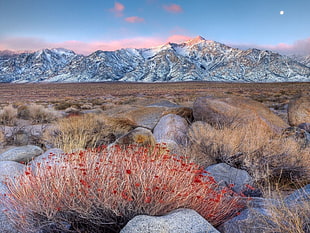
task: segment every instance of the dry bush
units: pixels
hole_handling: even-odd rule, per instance
[[[47,141],[52,143],[55,147],[63,149],[66,152],[71,152],[78,149],[93,148],[104,144],[111,143],[111,140],[113,140],[113,135],[106,131],[106,126],[104,122],[99,115],[89,114],[86,114],[78,116],[73,116],[66,118],[59,119],[53,128],[51,128],[45,132],[44,137]]]
[[[31,104],[29,105],[20,105],[17,110],[18,111],[17,116],[22,119],[29,120],[30,120],[35,124],[49,123],[55,120],[59,117],[59,115],[56,111],[47,108],[42,105],[35,104]]]
[[[304,148],[292,138],[285,138],[274,134],[268,131],[256,124],[245,124],[233,125],[216,129],[204,122],[196,122],[190,127],[189,136],[191,143],[189,150],[195,161],[203,166],[207,166],[219,162],[224,162],[236,167],[242,168],[248,170],[253,177],[257,180],[269,179],[273,177],[277,179],[281,176],[284,180],[293,178],[300,179],[310,180],[310,173],[309,169],[310,163],[310,148]]]
[[[64,101],[56,103],[54,108],[57,110],[64,110],[71,107],[78,109],[80,109],[81,105],[81,103],[77,102],[73,102]]]
[[[49,123],[55,120],[59,117],[59,115],[56,111],[47,108],[42,105],[34,104],[32,104],[28,106],[29,112],[29,116],[33,123]]]
[[[17,117],[21,119],[28,120],[30,119],[30,111],[28,105],[19,105],[17,109]]]
[[[55,159],[36,164],[37,168],[33,170],[29,167],[22,176],[7,182],[10,193],[2,200],[9,218],[17,228],[23,232],[36,232],[41,229],[45,232],[118,232],[134,216],[143,214],[150,215],[162,215],[179,208],[189,208],[194,209],[214,225],[218,225],[234,215],[244,207],[244,202],[239,195],[228,189],[219,189],[213,178],[206,175],[201,175],[202,169],[193,163],[189,163],[171,156],[164,148],[158,147],[151,151],[144,147],[130,146],[124,149],[117,147],[96,149],[69,154],[64,157],[54,157]],[[70,229],[63,229],[70,224]]]
[[[5,125],[10,125],[10,126],[15,124],[17,119],[17,109],[12,106],[13,105],[7,105],[9,106],[5,106],[1,111],[0,109],[0,124]]]

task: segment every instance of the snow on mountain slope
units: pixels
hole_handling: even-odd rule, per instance
[[[200,36],[180,44],[170,43],[153,48],[139,49],[123,49],[115,51],[97,51],[87,56],[77,55],[72,51],[64,49],[45,49],[34,53],[10,54],[0,55],[0,82],[87,82],[110,81],[158,82],[167,82],[201,80],[210,81],[249,82],[281,82],[310,81],[310,72],[309,59],[303,58],[303,60],[292,58],[268,51],[254,49],[242,50],[230,47],[214,41],[206,40]]]

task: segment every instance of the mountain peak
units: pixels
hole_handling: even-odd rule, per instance
[[[201,36],[198,36],[185,42],[186,44],[191,45],[197,44],[203,42],[204,42],[207,40]]]

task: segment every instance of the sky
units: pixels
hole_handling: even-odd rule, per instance
[[[69,0],[0,0],[0,50],[26,51],[48,48],[64,48],[71,49],[78,53],[87,55],[97,50],[111,51],[123,48],[143,48],[159,46],[168,42],[180,43],[200,35],[208,40],[212,40],[242,49],[255,48],[272,50],[284,54],[293,54],[310,55],[310,0],[170,0]]]

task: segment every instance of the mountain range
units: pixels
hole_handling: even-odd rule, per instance
[[[45,49],[35,52],[16,53],[8,51],[0,51],[0,82],[26,83],[31,82],[91,82],[114,81],[147,82],[207,81],[244,82],[298,82],[310,81],[310,57],[291,57],[278,54],[271,51],[255,49],[242,50],[199,37],[179,44],[169,43],[157,47],[141,49],[124,49],[113,51],[97,51],[87,56],[77,54],[70,50],[64,49]]]

